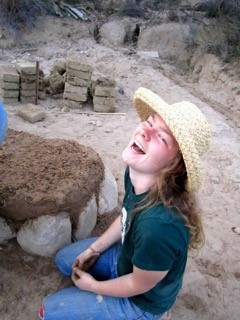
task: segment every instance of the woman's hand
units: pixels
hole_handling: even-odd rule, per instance
[[[88,248],[78,256],[77,257],[72,266],[72,269],[77,268],[83,271],[88,271],[89,269],[95,262],[98,258],[100,254],[89,248]]]
[[[98,282],[89,274],[75,267],[73,270],[71,278],[74,283],[78,288],[82,290],[94,292],[94,283]]]

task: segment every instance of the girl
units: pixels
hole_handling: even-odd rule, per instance
[[[40,318],[47,320],[66,320],[93,319],[100,320],[117,319],[121,320],[154,319],[163,319],[174,304],[178,293],[181,288],[189,249],[197,249],[203,244],[204,238],[201,219],[194,203],[193,192],[198,190],[201,184],[200,163],[200,157],[209,149],[210,135],[209,126],[204,116],[196,106],[188,102],[183,102],[171,105],[166,104],[163,100],[152,92],[144,88],[139,88],[136,92],[134,98],[134,105],[142,122],[137,127],[129,144],[122,154],[123,160],[127,167],[125,174],[125,196],[123,202],[122,213],[101,237],[82,240],[60,250],[56,257],[57,266],[64,275],[70,275],[75,286],[67,288],[47,297],[40,309]]]

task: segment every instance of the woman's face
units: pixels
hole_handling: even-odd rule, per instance
[[[157,114],[153,114],[145,121],[140,123],[135,131],[131,140],[127,148],[123,151],[122,156],[124,163],[133,169],[139,172],[152,175],[157,175],[161,169],[165,167],[176,155],[178,151],[178,144],[168,127],[161,117]]]

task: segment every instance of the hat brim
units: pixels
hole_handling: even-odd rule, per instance
[[[196,150],[194,141],[186,128],[182,127],[185,125],[181,121],[182,117],[179,117],[179,112],[181,112],[181,104],[187,105],[191,108],[192,104],[186,101],[178,103],[171,105],[169,105],[157,95],[151,91],[145,88],[139,88],[135,93],[133,102],[137,113],[141,120],[142,121],[146,121],[150,115],[156,113],[160,115],[171,131],[177,142],[178,142],[179,148],[182,154],[186,169],[188,178],[186,188],[190,191],[196,191],[200,188],[202,180],[201,174],[200,163],[200,159],[197,150]]]

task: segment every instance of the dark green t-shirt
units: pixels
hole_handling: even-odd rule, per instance
[[[189,243],[189,232],[187,227],[185,227],[182,218],[173,210],[167,209],[161,204],[155,205],[147,209],[132,214],[132,209],[148,194],[135,195],[133,191],[133,187],[129,177],[129,173],[127,168],[125,176],[125,196],[123,201],[122,218],[122,247],[119,255],[117,268],[119,277],[133,272],[133,265],[143,270],[160,271],[164,271],[169,270],[165,278],[158,283],[154,288],[147,292],[130,298],[129,299],[140,308],[146,311],[157,315],[163,313],[171,308],[182,285],[183,276],[187,259],[187,254]]]

